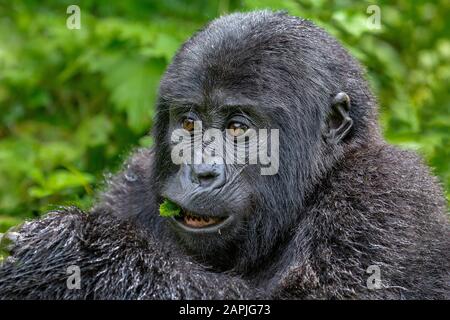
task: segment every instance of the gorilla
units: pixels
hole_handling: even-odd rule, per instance
[[[0,269],[0,298],[5,299],[439,299],[450,298],[450,231],[447,207],[441,185],[418,156],[389,145],[383,140],[377,120],[377,105],[358,63],[335,39],[309,21],[280,12],[258,11],[227,15],[213,21],[182,45],[161,80],[153,135],[154,147],[136,150],[118,174],[112,177],[91,210],[86,213],[71,207],[52,212],[39,220],[29,221],[6,234],[2,241],[12,240],[7,247],[9,252]],[[202,125],[201,132],[212,127],[234,141],[252,130],[265,129],[278,131],[278,171],[274,174],[261,174],[263,163],[175,162],[172,157],[175,146],[173,132],[180,129],[191,137],[187,144],[196,143],[192,133],[199,121]],[[168,199],[177,206],[178,214],[170,217],[160,215],[160,205]],[[199,150],[208,150],[208,143],[201,141]]]

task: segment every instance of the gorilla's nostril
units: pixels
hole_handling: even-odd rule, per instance
[[[192,169],[192,182],[196,183],[204,187],[209,187],[216,188],[222,186],[222,180],[224,180],[224,171],[222,167],[218,167],[214,165],[200,164],[202,165],[194,165]]]
[[[209,172],[211,173],[203,173],[197,174],[197,178],[199,182],[199,184],[205,187],[208,186],[213,183],[218,176],[218,174],[214,172]]]
[[[198,178],[203,179],[209,179],[214,178],[218,176],[218,173],[214,172],[202,172],[204,173],[199,173],[197,174]]]

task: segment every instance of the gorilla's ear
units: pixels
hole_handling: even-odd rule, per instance
[[[333,99],[329,114],[328,114],[324,128],[323,135],[326,141],[330,143],[338,143],[344,139],[349,132],[353,125],[353,121],[349,115],[350,103],[350,99],[348,95],[344,92],[339,92]]]

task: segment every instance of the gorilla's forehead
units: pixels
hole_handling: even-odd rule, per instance
[[[251,13],[238,13],[223,17],[213,21],[201,31],[196,34],[183,45],[173,60],[161,82],[160,89],[161,100],[177,104],[211,104],[219,105],[228,103],[223,99],[247,99],[250,103],[273,109],[285,109],[288,105],[297,106],[318,104],[316,99],[324,99],[336,82],[331,76],[331,69],[335,78],[337,74],[334,60],[328,53],[337,53],[336,43],[330,43],[326,34],[308,21],[278,13],[267,11],[259,11]],[[307,34],[319,34],[313,44]],[[326,51],[327,45],[334,48]],[[319,46],[317,41],[324,42]]]
[[[181,103],[191,103],[202,104],[207,100],[221,104],[227,104],[226,99],[245,100],[249,103],[258,103],[262,100],[269,100],[264,96],[273,95],[278,85],[285,94],[289,87],[279,82],[280,78],[279,72],[289,72],[291,81],[296,69],[294,65],[298,62],[294,59],[282,58],[290,53],[286,46],[287,41],[290,36],[283,27],[286,23],[286,18],[281,19],[279,15],[266,11],[245,14],[239,13],[218,19],[209,24],[205,29],[195,35],[184,44],[174,59],[161,82],[160,94],[163,99]],[[302,20],[294,19],[297,24]]]
[[[299,19],[289,19],[285,16],[263,11],[245,14],[239,13],[223,17],[213,21],[204,29],[196,34],[184,44],[174,60],[170,69],[170,74],[180,77],[188,77],[194,75],[198,78],[206,78],[215,76],[226,81],[232,80],[236,81],[249,80],[250,76],[260,75],[269,69],[283,68],[283,65],[296,63],[300,53],[295,46],[302,42],[295,38],[301,31],[300,27],[303,21]]]

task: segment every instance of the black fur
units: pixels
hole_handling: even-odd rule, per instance
[[[387,145],[381,137],[377,121],[377,106],[358,64],[338,42],[310,22],[283,14],[261,11],[250,13],[229,15],[214,21],[184,44],[162,79],[155,128],[155,148],[137,151],[126,164],[125,169],[110,181],[108,188],[90,214],[83,214],[75,209],[69,209],[23,225],[11,254],[0,270],[0,298],[99,298],[122,299],[157,298],[162,299],[197,298],[416,299],[450,298],[450,233],[445,200],[439,183],[415,154]],[[245,218],[239,228],[210,239],[193,238],[174,232],[157,212],[162,196],[177,169],[170,161],[169,133],[172,107],[195,100],[207,109],[205,116],[214,114],[215,104],[225,96],[251,101],[256,105],[250,112],[258,114],[260,126],[280,129],[280,172],[274,176],[259,176],[249,167],[244,168],[233,186],[238,191],[229,193],[231,186],[225,185],[222,194],[201,201],[203,207],[243,205]],[[340,143],[330,143],[322,135],[333,97],[340,92],[347,92],[351,102],[349,114],[354,123],[351,132]],[[66,289],[66,268],[75,264],[81,268],[82,289]],[[380,266],[382,287],[374,290],[367,289],[367,268],[372,265]]]

